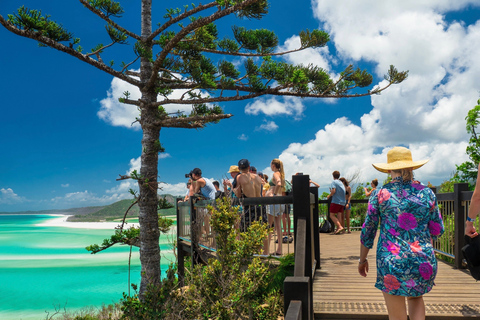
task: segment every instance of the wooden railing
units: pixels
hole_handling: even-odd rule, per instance
[[[285,320],[296,320],[301,319],[314,320],[313,305],[313,278],[316,269],[320,268],[319,214],[318,210],[319,203],[329,203],[318,199],[318,188],[309,188],[309,175],[296,175],[292,177],[293,195],[278,197],[250,198],[244,199],[243,205],[256,205],[293,204],[295,251],[295,263],[294,276],[285,278],[284,287],[284,300]],[[464,237],[465,219],[472,193],[466,184],[456,184],[453,193],[441,193],[436,195],[439,203],[446,227],[446,233],[433,243],[435,250],[454,259],[455,268],[463,268],[461,249],[464,244]],[[198,263],[198,248],[202,246],[206,248],[199,239],[198,227],[201,220],[197,215],[197,209],[211,203],[189,201],[191,202],[177,204],[177,229],[178,269],[179,281],[183,284],[184,270],[184,258],[187,254],[192,257],[192,264]],[[355,204],[367,203],[368,199],[351,201]],[[478,221],[475,228],[479,228]]]
[[[285,278],[284,285],[284,300],[285,320],[295,320],[299,319],[314,320],[313,303],[313,277],[316,269],[320,268],[320,248],[318,219],[318,189],[309,187],[309,175],[297,175],[292,177],[293,183],[294,226],[295,234],[295,263],[294,276]]]

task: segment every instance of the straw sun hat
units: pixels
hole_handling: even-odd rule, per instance
[[[382,163],[372,164],[374,168],[381,172],[388,173],[389,171],[410,168],[413,170],[420,168],[430,160],[412,161],[412,157],[411,152],[409,149],[402,147],[395,147],[389,151],[388,150],[387,157],[387,163]]]

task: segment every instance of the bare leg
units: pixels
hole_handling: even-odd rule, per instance
[[[344,211],[338,213],[338,219],[342,228],[345,226],[344,221],[344,216],[343,212]]]
[[[343,228],[340,223],[340,221],[336,218],[335,213],[331,212],[330,213],[330,217],[331,219],[337,227],[337,231],[335,232],[337,232],[343,229]]]
[[[349,209],[345,211],[345,215],[346,223],[347,232],[349,233],[351,232],[350,229],[350,214],[351,210]]]
[[[407,314],[405,301],[405,297],[401,296],[390,295],[390,294],[383,292],[384,297],[388,312],[389,318],[389,320],[407,320]]]
[[[410,320],[425,320],[425,306],[423,298],[423,296],[419,296],[421,297],[408,297],[407,300],[408,308],[408,312]]]
[[[288,235],[287,228],[287,217],[288,217],[286,213],[283,213],[282,216],[283,232],[283,236],[284,236]]]
[[[269,228],[273,228],[272,227],[274,224],[274,216],[267,214],[268,218],[268,222]],[[270,252],[270,244],[273,231],[272,231],[268,233],[268,250],[267,254],[271,253]]]
[[[276,253],[278,254],[282,254],[282,233],[281,220],[281,216],[279,215],[280,216],[275,216],[274,220],[276,233],[277,233],[277,237],[278,243]]]
[[[290,209],[290,205],[285,205],[289,207],[287,211],[286,210],[287,216],[287,224],[288,234],[290,237],[291,233],[291,224]]]

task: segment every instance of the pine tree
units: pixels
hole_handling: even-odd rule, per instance
[[[283,62],[279,57],[287,53],[310,48],[319,48],[327,45],[330,36],[322,30],[300,31],[301,46],[296,50],[285,52],[277,52],[278,38],[275,33],[266,29],[249,30],[243,27],[232,26],[233,37],[220,38],[216,23],[220,19],[232,15],[239,19],[261,19],[268,11],[269,3],[265,0],[217,0],[204,4],[186,5],[182,8],[168,9],[163,21],[156,25],[152,24],[152,0],[141,0],[141,35],[122,27],[120,19],[124,11],[120,3],[110,0],[79,0],[81,4],[106,23],[105,29],[111,41],[108,45],[100,44],[85,53],[80,39],[39,10],[33,10],[23,6],[6,18],[0,15],[0,23],[8,30],[20,36],[33,39],[41,45],[64,52],[108,74],[139,88],[141,93],[141,99],[132,100],[128,91],[118,101],[140,110],[139,122],[143,132],[140,172],[123,177],[137,180],[139,187],[138,202],[139,206],[141,278],[140,293],[144,292],[148,285],[158,285],[160,281],[160,257],[157,207],[158,173],[158,154],[164,150],[160,142],[160,129],[165,128],[181,128],[198,129],[232,116],[224,113],[218,103],[251,99],[266,95],[325,98],[361,97],[380,93],[391,85],[400,83],[407,78],[407,72],[398,72],[392,65],[385,76],[386,86],[367,89],[372,83],[373,77],[367,71],[348,66],[337,79],[332,79],[327,71],[313,65],[294,65]],[[121,44],[133,46],[132,55],[118,67],[112,62],[103,61],[102,56],[110,49]],[[164,107],[169,104],[184,104],[193,106],[190,114],[177,113],[169,114]],[[246,59],[243,66],[236,66],[230,60],[240,57]],[[172,98],[173,90],[186,90],[179,99]],[[141,71],[132,71],[134,66]]]

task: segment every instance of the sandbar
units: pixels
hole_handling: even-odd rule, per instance
[[[69,215],[50,214],[52,217],[56,217],[35,225],[37,226],[48,227],[61,227],[72,228],[93,229],[109,229],[113,230],[122,223],[120,222],[71,222],[67,221]],[[127,229],[131,227],[137,227],[140,225],[137,223],[127,223],[124,225],[124,229]]]

